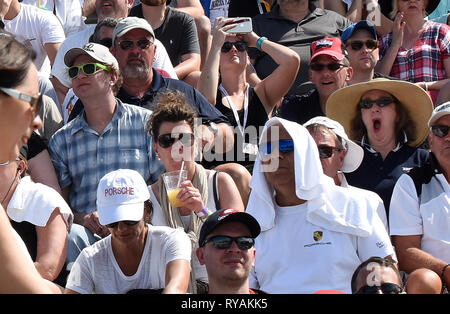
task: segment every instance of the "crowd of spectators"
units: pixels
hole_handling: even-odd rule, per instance
[[[450,0],[441,0],[107,0],[0,0],[0,293],[157,293],[296,294],[326,293],[449,294],[450,276]],[[246,31],[236,31],[247,16],[252,20]],[[169,175],[178,178],[175,189],[167,184]]]

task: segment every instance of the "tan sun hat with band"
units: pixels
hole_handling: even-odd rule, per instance
[[[358,105],[362,96],[367,92],[371,90],[381,90],[391,94],[398,99],[408,113],[415,126],[415,134],[406,142],[411,146],[415,147],[420,145],[426,138],[429,132],[428,125],[428,121],[433,110],[433,103],[430,97],[423,89],[412,83],[399,80],[391,80],[382,78],[378,78],[367,82],[359,83],[345,87],[334,92],[328,99],[326,105],[326,116],[341,123],[347,134],[352,135],[351,124],[357,115],[359,109]],[[360,141],[361,139],[353,139],[351,140]]]

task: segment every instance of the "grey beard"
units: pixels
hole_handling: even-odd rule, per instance
[[[143,64],[128,64],[123,68],[122,73],[124,79],[143,79],[147,78],[150,68]]]

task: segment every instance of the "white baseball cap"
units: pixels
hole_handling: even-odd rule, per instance
[[[97,190],[97,208],[100,224],[107,225],[116,222],[129,220],[130,221],[138,221],[142,219],[144,212],[144,202],[150,199],[150,195],[145,181],[139,172],[129,169],[120,169],[111,172],[103,176],[100,181]]]
[[[347,173],[355,171],[360,165],[362,161],[364,156],[364,152],[362,148],[357,144],[349,139],[342,125],[338,122],[327,117],[323,116],[318,116],[313,118],[308,121],[303,125],[305,128],[310,125],[317,124],[322,125],[333,131],[337,135],[343,139],[347,145],[346,149],[347,151],[341,171]]]
[[[111,53],[108,48],[102,45],[95,43],[87,43],[81,48],[73,48],[68,51],[67,52],[64,57],[64,62],[67,67],[71,67],[76,58],[81,55],[87,55],[91,57],[97,61],[103,64],[108,65],[115,69],[119,69],[118,63],[115,57]]]
[[[439,119],[443,116],[448,115],[450,114],[450,101],[448,101],[436,107],[433,111],[430,120],[429,118],[428,126],[430,127]]]

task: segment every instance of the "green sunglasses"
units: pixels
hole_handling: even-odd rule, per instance
[[[68,68],[67,72],[70,79],[72,79],[76,78],[79,74],[80,69],[82,70],[85,75],[93,75],[101,70],[110,71],[109,67],[99,63],[87,63],[82,65],[74,66]]]

